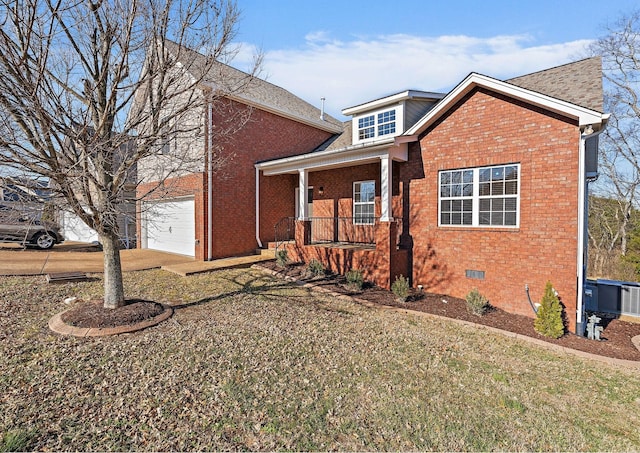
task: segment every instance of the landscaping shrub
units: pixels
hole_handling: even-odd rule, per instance
[[[404,302],[407,298],[409,294],[409,290],[410,288],[408,279],[401,275],[395,278],[395,280],[392,284],[391,289],[394,295],[400,300]]]
[[[363,286],[364,281],[363,272],[357,269],[350,269],[346,274],[346,279],[348,287],[354,290],[361,290]]]
[[[280,267],[286,267],[289,262],[287,250],[283,249],[276,252],[276,264]]]
[[[307,267],[307,271],[310,275],[314,277],[323,276],[325,275],[325,268],[321,262],[315,259],[312,259],[309,263]]]
[[[553,288],[551,282],[547,282],[544,295],[539,308],[538,309],[534,323],[535,330],[542,335],[552,338],[560,338],[564,333],[563,308],[557,294]]]
[[[489,302],[487,298],[481,294],[477,288],[473,288],[466,296],[466,304],[468,312],[477,316],[481,316],[487,311],[490,306]]]

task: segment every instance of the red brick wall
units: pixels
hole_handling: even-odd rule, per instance
[[[213,258],[253,253],[257,247],[255,235],[255,163],[259,161],[305,153],[314,149],[330,137],[330,133],[254,108],[248,122],[232,136],[226,138],[224,142],[216,143],[217,151],[212,185],[213,219],[212,223],[213,237]],[[296,175],[280,177],[260,177],[261,233],[268,239],[273,237],[273,229],[277,220],[284,216],[294,216],[293,188],[297,182]],[[207,259],[207,173],[199,173],[181,178],[175,178],[164,196],[168,198],[189,195],[195,196],[196,224],[196,259]],[[225,125],[225,119],[246,108],[242,104],[230,102],[218,109],[214,115],[213,123]],[[138,194],[145,193],[153,184],[139,187]],[[207,152],[205,148],[202,156],[205,161]]]
[[[489,298],[492,305],[514,313],[534,316],[527,300],[525,285],[529,286],[533,302],[539,302],[542,297],[546,281],[551,281],[565,304],[571,331],[575,329],[578,221],[578,163],[579,131],[575,122],[483,90],[476,90],[466,97],[447,115],[423,134],[419,143],[410,147],[410,162],[401,168],[402,198],[407,208],[403,221],[408,224],[413,248],[411,259],[413,270],[413,285],[422,284],[428,290],[463,297],[474,287]],[[438,227],[438,170],[506,164],[520,162],[520,225],[518,229]],[[485,280],[466,278],[465,270],[485,271]]]
[[[376,240],[375,249],[328,247],[320,245],[309,245],[312,227],[310,221],[296,221],[296,242],[283,245],[288,253],[288,258],[294,261],[309,263],[313,259],[317,260],[324,264],[326,269],[335,273],[343,274],[352,269],[362,270],[364,279],[388,290],[397,276],[402,275],[407,275],[407,250],[397,250],[395,239],[397,224],[393,222],[376,222],[374,235]]]
[[[255,109],[251,114],[251,119],[224,147],[223,154],[230,156],[230,161],[216,173],[213,184],[213,242],[214,258],[251,253],[258,247],[255,237],[255,162],[305,153],[311,151],[328,139],[331,134],[264,111]],[[273,237],[274,225],[281,217],[294,215],[293,188],[297,182],[297,177],[281,176],[267,177],[260,175],[260,236],[264,244]],[[238,103],[233,108],[242,108]]]

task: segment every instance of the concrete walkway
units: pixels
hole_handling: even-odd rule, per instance
[[[64,244],[54,246],[51,250],[45,251],[28,249],[24,250],[17,246],[3,244],[0,248],[0,275],[41,275],[72,272],[95,273],[103,273],[103,253],[97,250],[89,244],[68,242]],[[134,249],[120,251],[123,272],[159,268],[182,275],[188,275],[227,267],[248,266],[257,262],[273,259],[272,254],[238,257],[209,261],[197,261],[192,257],[145,249]]]

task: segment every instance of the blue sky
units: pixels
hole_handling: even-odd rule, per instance
[[[447,92],[471,71],[503,79],[533,72],[583,58],[589,42],[605,34],[607,25],[613,25],[620,15],[640,7],[637,0],[610,0],[606,2],[591,0],[477,0],[404,0],[374,1],[328,0],[320,1],[298,0],[237,0],[242,13],[237,40],[241,45],[241,50],[233,65],[245,69],[257,47],[265,53],[262,77],[320,107],[320,97],[326,97],[326,112],[343,119],[340,111],[344,108],[407,89]]]

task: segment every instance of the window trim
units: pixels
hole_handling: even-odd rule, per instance
[[[521,163],[507,163],[476,167],[445,169],[438,171],[438,195],[437,199],[438,207],[438,227],[453,228],[509,229],[516,229],[520,228],[521,190]],[[517,167],[517,179],[516,194],[480,195],[480,180],[479,176],[481,170],[511,167]],[[502,225],[480,224],[480,200],[492,199],[494,198],[508,198],[516,200],[515,214],[516,216],[514,225]],[[442,197],[442,173],[462,172],[469,171],[473,171],[473,177],[472,182],[473,188],[471,196]],[[471,224],[450,224],[442,222],[442,201],[449,200],[472,200],[471,215]]]
[[[371,225],[375,224],[375,180],[364,180],[362,181],[354,181],[352,186],[353,216],[353,225]],[[361,184],[370,183],[373,185],[373,200],[364,202],[362,201],[356,201],[356,185]],[[358,220],[358,216],[356,214],[356,205],[369,205],[373,207],[372,215],[369,217],[367,217],[360,215],[360,220]],[[361,189],[359,193],[363,193]]]
[[[354,139],[358,142],[365,142],[374,140],[378,138],[384,138],[397,136],[399,131],[399,125],[401,122],[401,110],[397,107],[386,108],[381,110],[370,112],[353,118]],[[381,127],[388,129],[388,132],[381,134]],[[385,121],[385,115],[388,115]],[[391,121],[389,117],[393,118]]]

